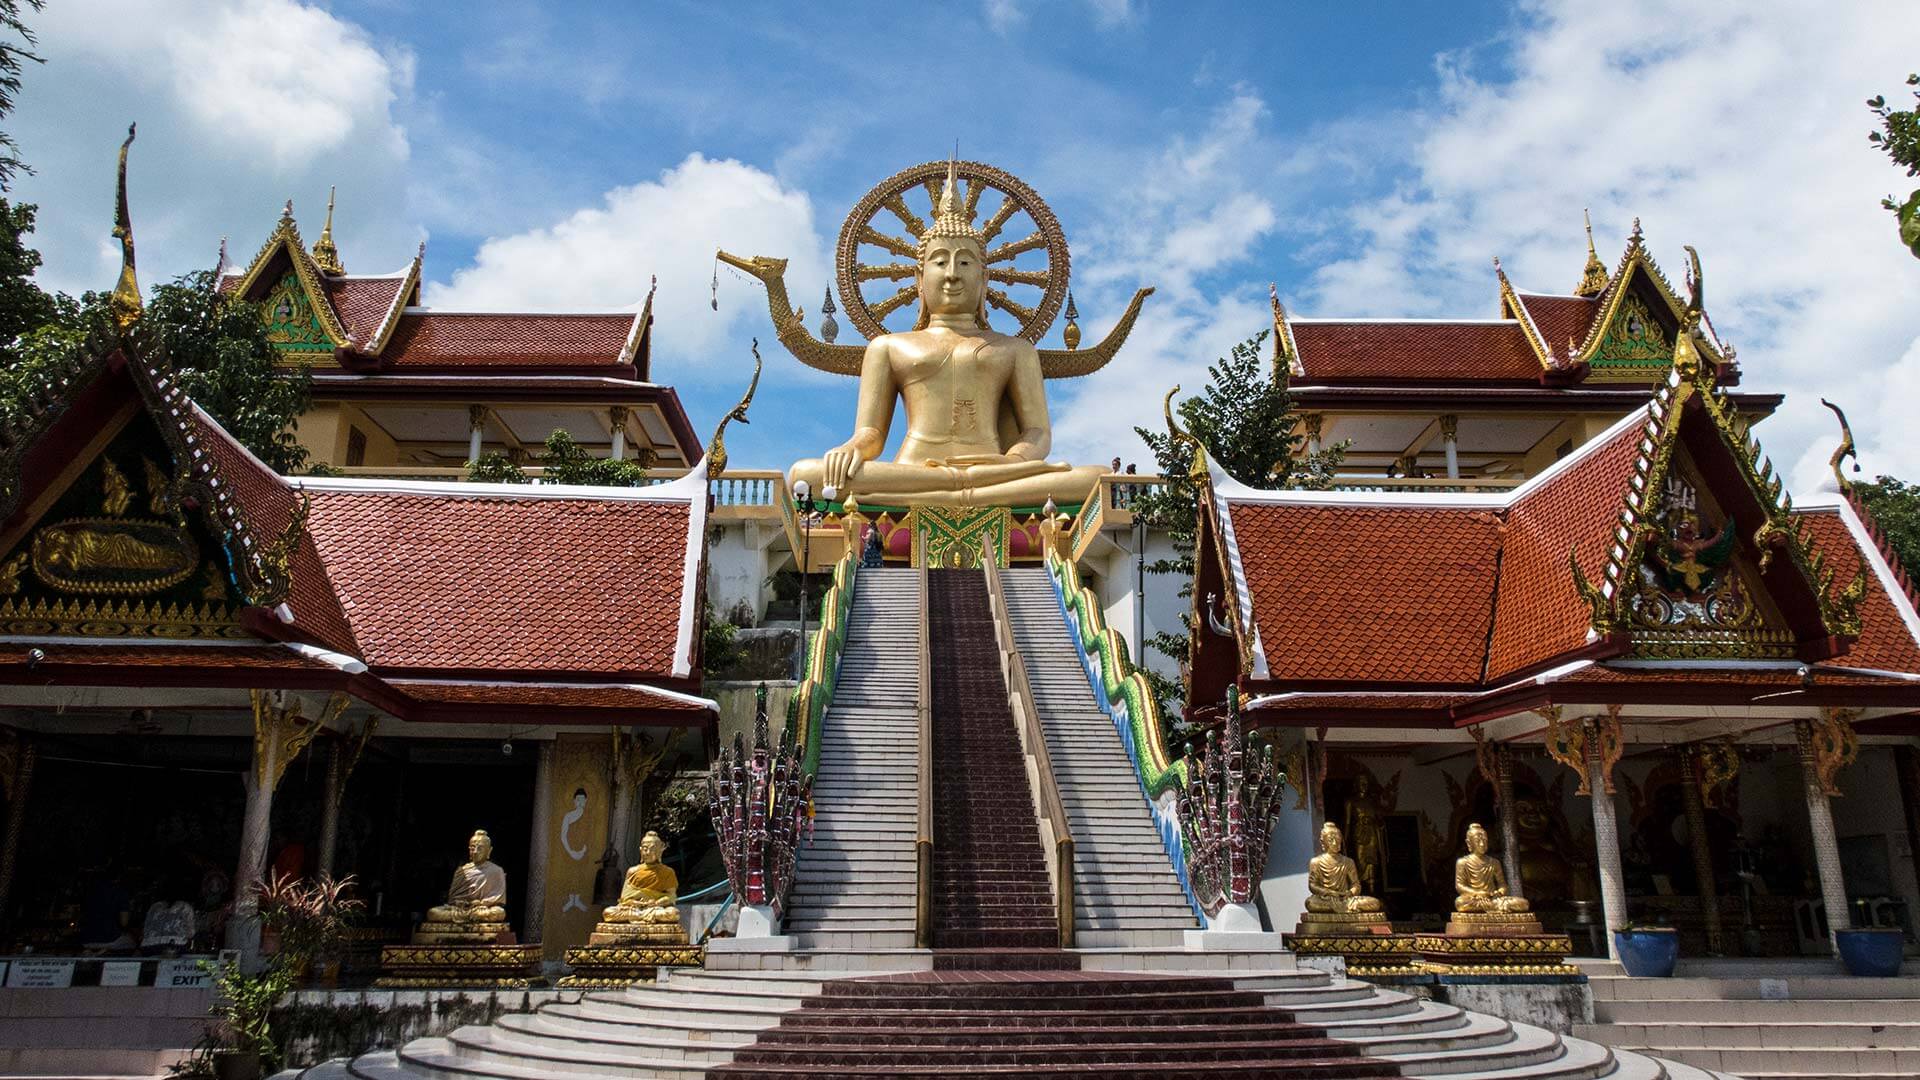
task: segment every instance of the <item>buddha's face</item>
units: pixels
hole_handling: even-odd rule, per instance
[[[639,845],[639,857],[641,862],[647,864],[658,863],[663,855],[665,846],[664,841],[656,832],[648,832]]]
[[[1319,836],[1321,849],[1326,854],[1335,855],[1340,852],[1343,838],[1340,829],[1330,824],[1322,828]]]
[[[1488,836],[1483,827],[1475,825],[1469,828],[1466,835],[1466,840],[1469,851],[1476,856],[1486,856],[1489,844]]]
[[[968,238],[936,237],[930,243],[919,264],[918,287],[922,303],[929,314],[960,315],[977,313],[980,309],[985,283],[985,259],[979,245]]]
[[[484,832],[475,832],[468,842],[467,849],[470,861],[477,864],[488,860],[492,847],[489,836]]]

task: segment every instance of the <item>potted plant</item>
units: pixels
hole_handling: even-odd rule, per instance
[[[1835,930],[1836,947],[1845,969],[1851,976],[1892,977],[1899,975],[1904,953],[1904,932],[1896,928],[1864,928]]]
[[[221,1027],[215,1034],[216,1046],[210,1054],[211,1073],[215,1080],[256,1080],[264,1074],[265,1065],[278,1056],[270,1025],[270,1010],[293,985],[292,975],[280,965],[271,964],[256,974],[246,974],[238,963],[214,964],[203,961],[201,966],[214,974],[216,997],[213,1012]]]
[[[337,880],[324,874],[308,882],[281,874],[274,874],[255,888],[264,931],[273,933],[279,941],[273,964],[288,971],[292,985],[316,975],[324,985],[337,985],[342,943],[354,917],[364,910],[364,903],[350,895],[355,881],[351,875]]]
[[[1630,922],[1614,930],[1614,939],[1620,962],[1630,977],[1670,977],[1674,972],[1679,955],[1678,932],[1674,928]]]

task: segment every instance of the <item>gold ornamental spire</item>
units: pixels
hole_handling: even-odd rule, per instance
[[[957,163],[950,158],[943,187],[935,208],[935,219],[921,237],[920,250],[922,257],[934,238],[968,238],[985,247],[985,235],[973,226],[957,190]]]
[[[108,304],[111,315],[121,329],[127,329],[139,316],[143,308],[136,273],[135,248],[127,192],[127,163],[129,147],[134,140],[137,125],[130,124],[128,134],[120,149],[118,160],[116,213],[112,236],[120,241],[122,249],[122,268],[117,282],[109,297]]]
[[[1590,214],[1583,208],[1587,240],[1588,252],[1582,278],[1574,290],[1575,295],[1586,297],[1596,297],[1606,289],[1610,281],[1608,271],[1598,258],[1594,243]]]
[[[322,271],[331,275],[344,275],[344,268],[340,261],[337,249],[331,234],[331,230],[335,201],[335,188],[330,186],[326,218],[321,232],[311,249],[315,262]]]

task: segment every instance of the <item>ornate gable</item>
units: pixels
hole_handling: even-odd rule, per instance
[[[327,296],[322,269],[305,248],[288,203],[276,227],[244,273],[233,293],[242,298],[262,303],[269,339],[285,360],[294,363],[310,364],[331,359],[335,349],[352,347],[349,336]]]
[[[1670,355],[1670,374],[1649,404],[1638,455],[1599,583],[1587,578],[1576,548],[1568,563],[1597,635],[1624,640],[1633,655],[1660,658],[1796,658],[1812,661],[1832,655],[1860,632],[1859,604],[1866,587],[1864,570],[1841,588],[1783,493],[1782,485],[1728,394],[1715,383],[1713,365],[1703,361],[1697,287]]]
[[[1616,272],[1598,298],[1600,309],[1582,342],[1570,343],[1574,362],[1588,364],[1587,382],[1654,383],[1667,377],[1682,326],[1686,324],[1690,302],[1679,295],[1646,248],[1637,220]],[[1724,382],[1735,382],[1731,348],[1723,350],[1711,335],[1711,325],[1702,318],[1695,326],[1696,345]]]

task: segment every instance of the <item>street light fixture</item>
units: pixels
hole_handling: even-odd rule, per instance
[[[802,536],[802,549],[800,555],[801,586],[799,599],[800,615],[800,647],[796,670],[796,678],[804,677],[808,646],[807,630],[809,599],[810,543],[813,519],[816,515],[825,511],[838,494],[834,485],[827,485],[822,488],[820,501],[813,500],[811,485],[804,479],[794,481],[792,492],[796,508],[800,513]]]

